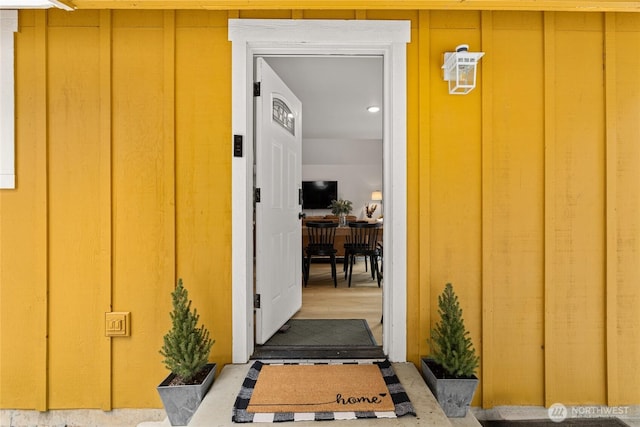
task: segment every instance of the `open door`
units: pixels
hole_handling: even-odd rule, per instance
[[[259,85],[259,94],[255,98],[256,177],[255,233],[256,247],[256,344],[263,344],[302,307],[301,265],[302,259],[300,216],[302,208],[301,201],[301,163],[302,105],[299,100],[261,57],[256,60],[256,81]]]

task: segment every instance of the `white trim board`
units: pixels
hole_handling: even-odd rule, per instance
[[[17,30],[18,24],[18,17],[17,10],[0,10],[0,189],[15,189],[15,111],[14,62],[14,34]]]
[[[385,285],[383,289],[383,349],[392,362],[406,362],[406,310],[406,203],[406,45],[410,40],[410,21],[336,20],[254,20],[230,19],[229,24],[229,39],[232,43],[232,134],[244,137],[244,156],[232,158],[232,363],[246,363],[254,350],[253,281],[253,209],[252,204],[253,172],[253,105],[252,86],[254,71],[253,58],[257,55],[381,55],[384,63],[383,150],[383,188],[385,200]]]

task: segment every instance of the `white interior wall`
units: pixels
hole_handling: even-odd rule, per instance
[[[365,204],[374,202],[378,207],[372,217],[377,218],[381,214],[382,208],[379,202],[370,201],[371,191],[382,190],[383,174],[382,140],[309,139],[304,139],[302,153],[302,181],[321,180],[333,180],[338,181],[338,197],[352,201],[353,205],[353,210],[352,214],[361,219],[365,217]],[[307,210],[303,211],[309,216],[331,214],[330,209],[323,210]]]

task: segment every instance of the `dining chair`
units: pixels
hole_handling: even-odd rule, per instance
[[[334,247],[335,233],[338,226],[338,222],[307,222],[306,225],[308,233],[308,243],[304,250],[306,257],[303,267],[304,277],[304,285],[307,286],[310,272],[311,261],[314,256],[323,257],[329,257],[331,264],[331,272],[334,283],[334,287],[337,287],[336,260],[336,255],[337,251]]]
[[[346,280],[348,275],[348,286],[351,287],[352,271],[356,256],[365,256],[365,263],[369,257],[371,268],[372,280],[377,278],[378,286],[381,287],[381,276],[378,270],[378,258],[380,254],[378,244],[382,223],[355,222],[349,223],[350,233],[344,246],[345,250],[344,266],[345,278]]]

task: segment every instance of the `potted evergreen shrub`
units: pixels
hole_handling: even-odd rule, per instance
[[[422,371],[428,386],[447,416],[452,418],[465,417],[478,383],[478,378],[474,375],[479,364],[479,360],[465,326],[457,296],[451,284],[447,283],[443,292],[438,298],[440,320],[431,331],[431,340],[432,352],[430,356],[422,359]]]
[[[180,278],[177,285],[172,294],[173,309],[170,315],[172,322],[172,327],[164,337],[164,343],[159,353],[164,357],[164,364],[172,372],[157,388],[172,426],[186,426],[214,381],[216,363],[208,363],[208,358],[214,341],[209,337],[209,332],[204,326],[198,327],[199,316],[196,309],[191,309],[191,302]]]

